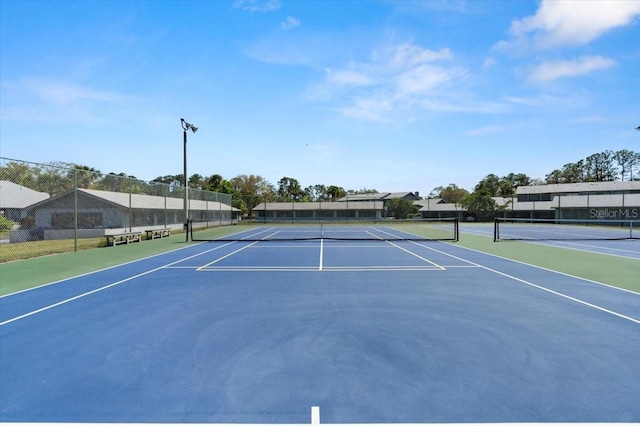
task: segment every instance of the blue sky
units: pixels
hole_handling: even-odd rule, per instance
[[[434,187],[455,184],[469,190],[488,174],[522,173],[542,179],[553,170],[603,150],[640,149],[640,77],[640,1],[325,1],[249,0],[227,1],[1,1],[0,17],[0,156],[36,162],[64,161],[89,166],[104,172],[122,172],[147,180],[163,175],[182,173],[182,117],[200,128],[188,138],[188,174],[219,174],[228,180],[240,174],[259,174],[275,185],[281,177],[295,177],[303,187],[316,184],[337,185],[349,189],[375,188],[381,191],[417,191],[426,196]]]

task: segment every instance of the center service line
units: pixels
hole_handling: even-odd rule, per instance
[[[248,245],[240,248],[219,258],[215,259],[215,260],[195,269],[198,271],[200,271],[212,265],[238,253],[239,252],[251,247],[259,242],[260,241],[255,241]]]
[[[322,271],[323,269],[323,244],[324,240],[322,237],[320,240],[320,250],[319,267],[319,271]]]

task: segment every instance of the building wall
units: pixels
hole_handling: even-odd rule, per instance
[[[323,220],[375,220],[382,219],[382,212],[371,210],[346,210],[342,211],[338,210],[270,210],[266,211],[262,210],[254,210],[256,216],[256,220],[278,221],[279,220],[308,220],[312,221]]]

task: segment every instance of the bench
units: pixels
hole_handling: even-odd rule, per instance
[[[164,228],[160,229],[154,229],[146,230],[146,239],[150,239],[161,238],[170,236],[170,228]]]
[[[128,244],[132,242],[141,242],[141,232],[127,232],[129,233],[110,234],[106,236],[107,241],[107,245],[111,245],[115,246],[119,244],[124,244],[124,243]]]

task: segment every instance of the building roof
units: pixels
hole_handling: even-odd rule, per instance
[[[39,192],[31,189],[3,179],[0,183],[0,208],[5,209],[11,208],[16,209],[21,209],[38,202],[50,198],[49,193]]]
[[[577,183],[555,184],[550,184],[531,186],[521,186],[516,189],[516,195],[527,194],[545,194],[582,193],[608,191],[619,191],[640,190],[640,181],[615,181],[611,182],[591,182]]]
[[[384,192],[380,193],[354,194],[352,194],[344,197],[337,200],[338,202],[365,201],[384,201],[394,199],[399,199],[420,200],[420,197],[411,192],[395,192],[393,193]]]
[[[145,209],[161,210],[165,209],[170,210],[182,210],[184,206],[183,198],[177,198],[151,195],[141,194],[105,191],[88,189],[78,189],[78,192],[93,197],[122,208]],[[215,201],[189,200],[189,210],[230,210],[238,213],[240,210],[223,203]],[[29,206],[29,209],[38,208],[48,203],[73,193],[73,190]]]
[[[421,198],[417,195],[412,192],[394,192],[396,193],[391,193],[387,194],[384,198],[385,200],[394,199],[403,199],[416,200],[420,200]]]
[[[436,212],[440,211],[444,211],[448,212],[453,211],[462,211],[466,210],[459,204],[453,203],[447,203],[441,198],[433,198],[429,199],[426,199],[414,202],[421,207],[418,212],[425,212],[432,211]]]

